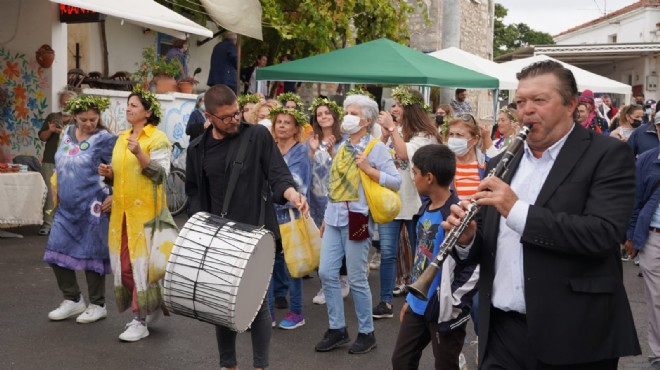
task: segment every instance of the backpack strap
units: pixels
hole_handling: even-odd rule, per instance
[[[231,172],[228,184],[223,202],[222,212],[220,216],[224,218],[228,212],[232,196],[242,169],[244,165],[244,162],[248,144],[251,134],[243,132],[243,134],[240,138],[240,142],[238,151],[231,168]]]

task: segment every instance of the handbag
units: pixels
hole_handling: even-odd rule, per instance
[[[372,179],[364,172],[360,171],[361,180],[365,195],[372,217],[377,224],[384,224],[393,221],[400,211],[401,207],[401,201],[398,192],[388,189]],[[364,156],[368,155],[371,150],[378,140],[376,139],[370,141],[364,151]]]
[[[154,198],[154,213],[157,215],[152,219],[144,223],[144,231],[147,249],[149,251],[148,284],[160,281],[165,276],[165,269],[171,253],[174,243],[178,236],[179,230],[166,204],[165,189],[161,192],[161,209],[160,213],[156,214],[158,209],[157,194],[157,185],[153,184]]]
[[[346,204],[348,211],[348,239],[352,241],[359,241],[367,239],[369,236],[369,230],[368,223],[369,219],[368,215],[363,215],[362,213],[350,211],[347,201]]]
[[[290,221],[279,226],[282,239],[282,243],[284,254],[284,259],[291,277],[296,278],[300,278],[312,272],[318,268],[320,264],[321,240],[319,230],[311,218],[306,218],[301,213],[297,220],[293,209],[289,209]]]

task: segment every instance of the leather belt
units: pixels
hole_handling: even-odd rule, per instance
[[[656,233],[660,233],[660,228],[653,227],[649,227],[649,231],[652,232]]]

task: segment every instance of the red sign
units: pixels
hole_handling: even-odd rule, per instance
[[[61,4],[59,5],[60,15],[60,21],[63,23],[82,23],[97,22],[104,21],[106,16],[103,14],[93,11],[77,7]]]

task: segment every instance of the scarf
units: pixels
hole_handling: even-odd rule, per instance
[[[359,200],[358,188],[360,180],[360,171],[355,162],[355,157],[358,152],[363,152],[370,139],[370,135],[365,135],[355,147],[347,139],[342,145],[337,153],[334,157],[330,173],[329,188],[328,187],[330,201],[334,202],[353,201]]]

